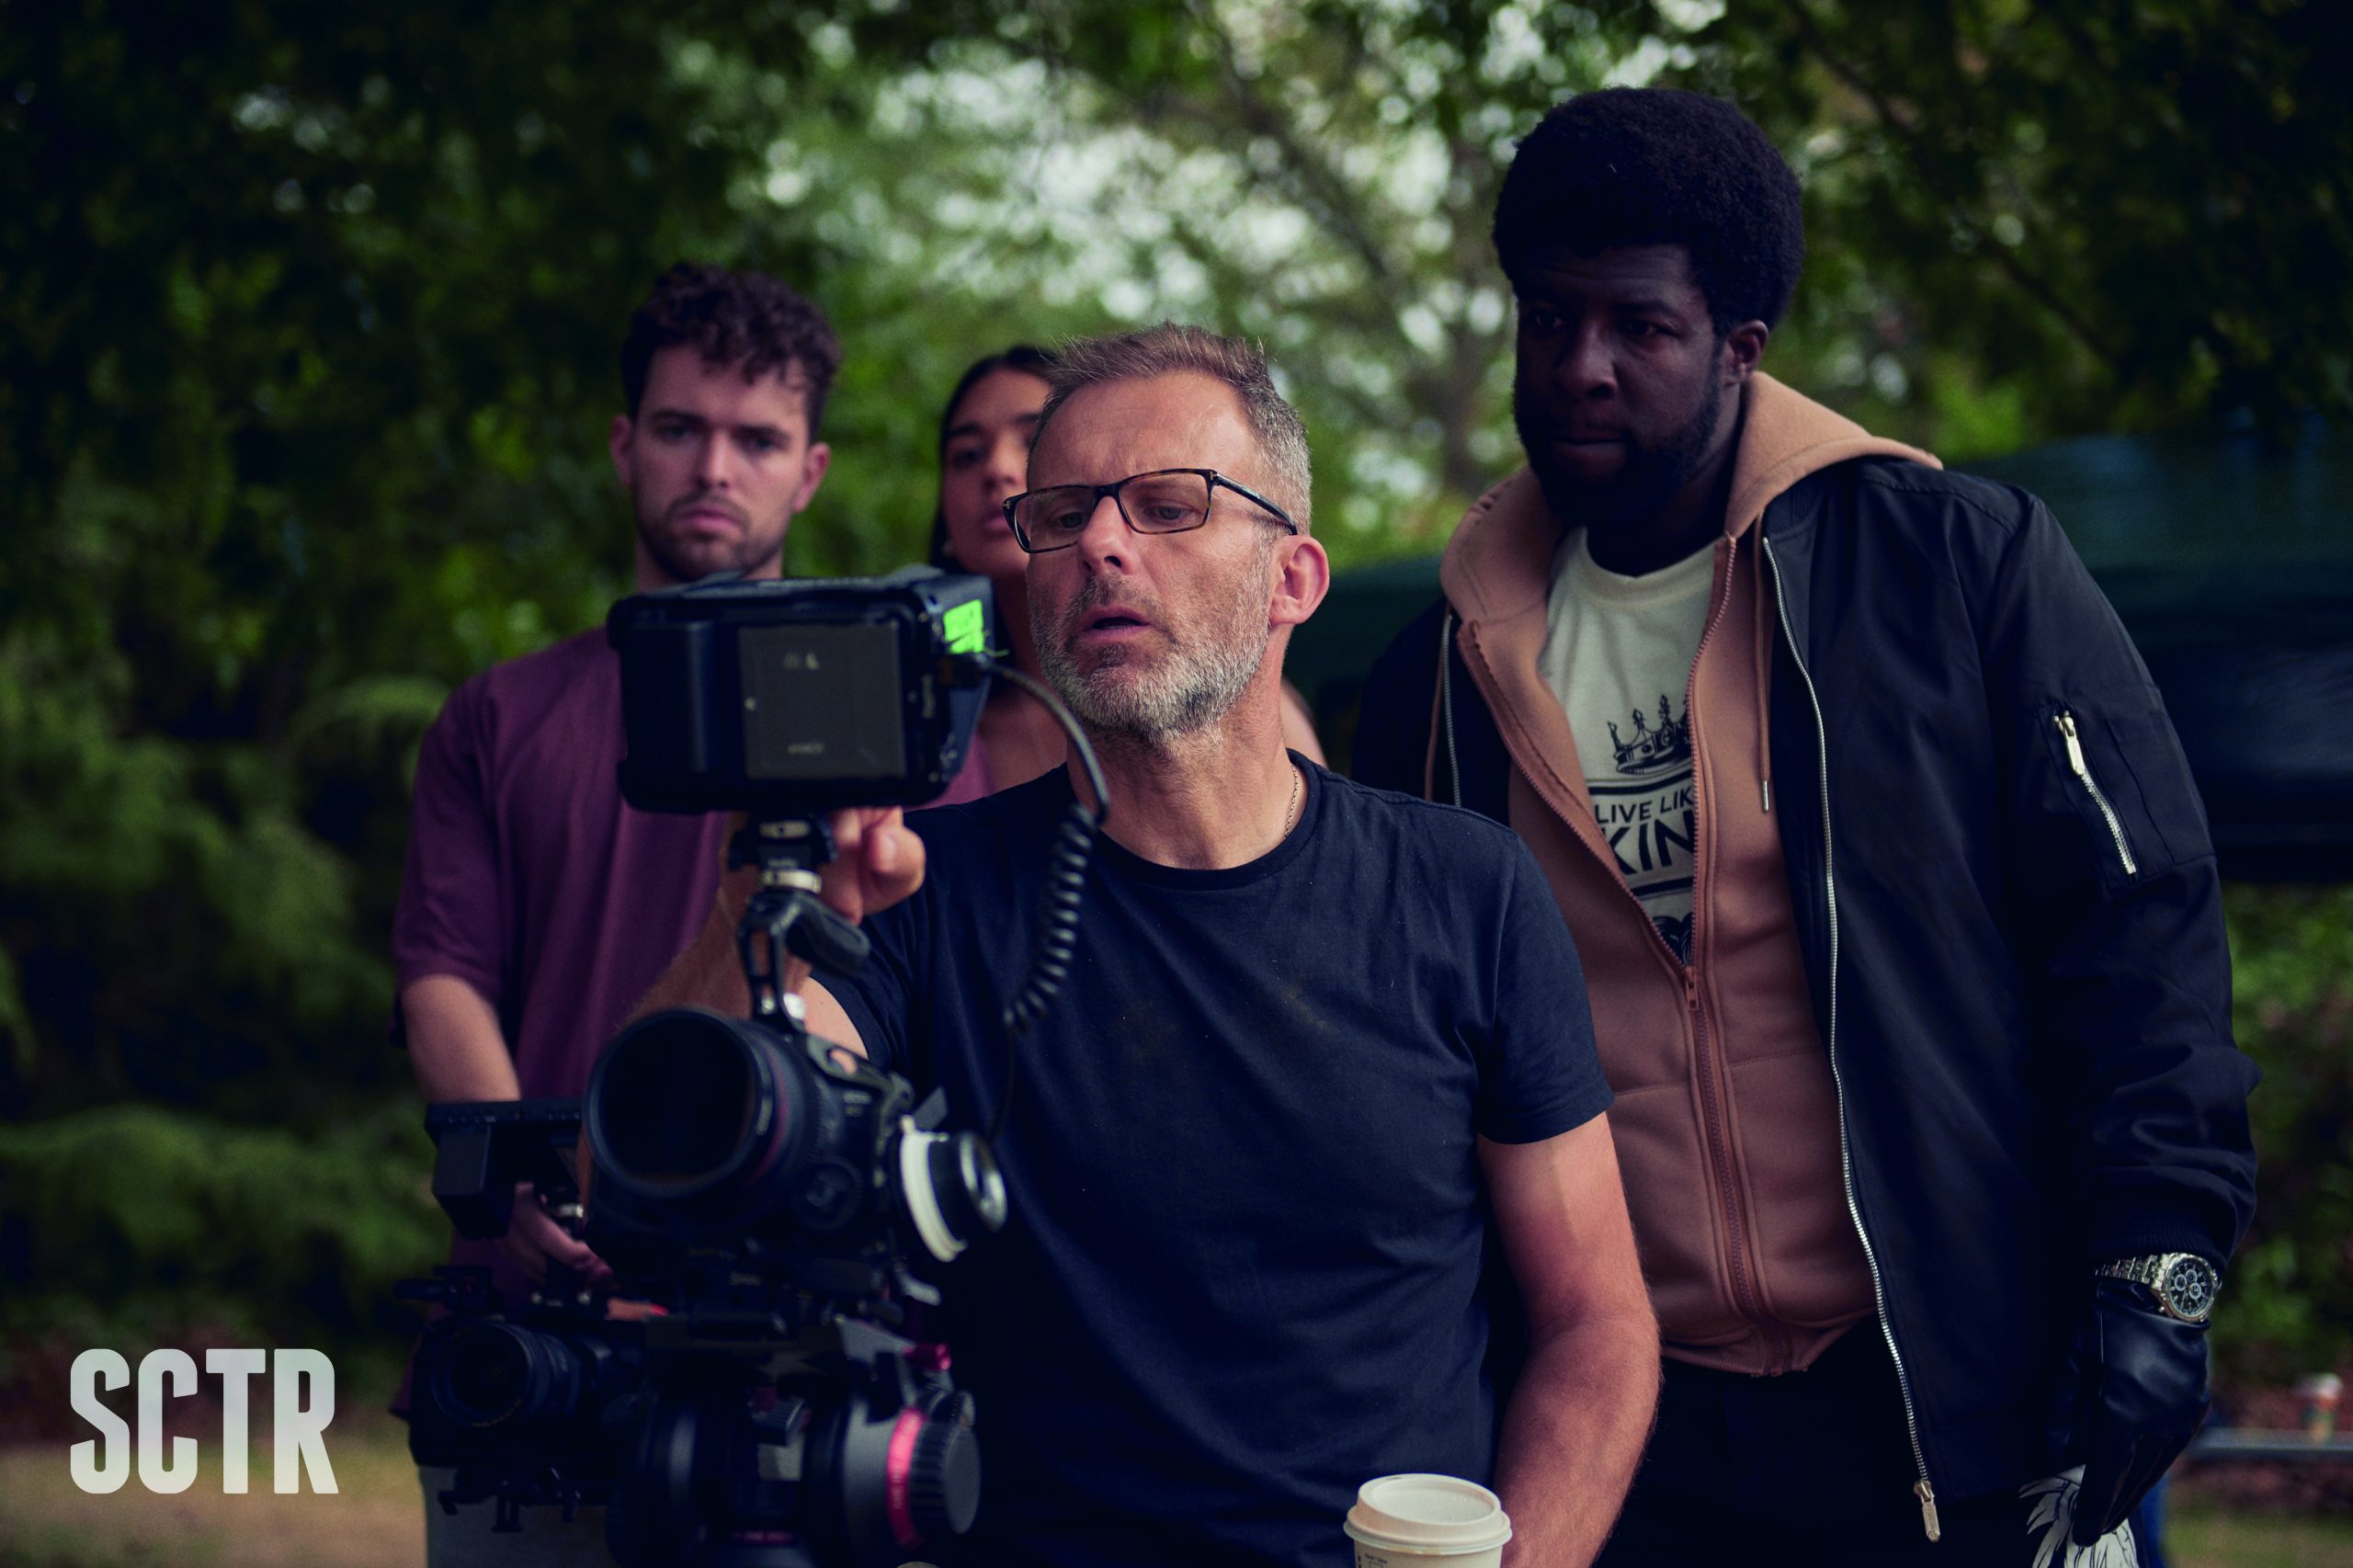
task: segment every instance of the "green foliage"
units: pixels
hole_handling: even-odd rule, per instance
[[[1648,5],[1614,6],[1606,15],[1533,4],[1251,6],[1227,4],[1123,7],[1057,3],[1011,15],[979,6],[956,14],[958,30],[876,92],[855,142],[801,117],[787,122],[783,143],[797,153],[863,142],[892,150],[884,203],[862,208],[854,186],[783,170],[790,204],[820,230],[869,247],[878,271],[915,269],[927,278],[933,312],[967,291],[1021,304],[1024,324],[1070,311],[1106,325],[1185,318],[1263,341],[1316,447],[1318,531],[1344,566],[1432,549],[1467,500],[1513,464],[1507,410],[1509,302],[1486,250],[1488,214],[1514,138],[1567,90],[1597,85],[1658,25]],[[870,21],[844,34],[867,40]]]
[[[0,44],[0,291],[11,326],[0,389],[0,461],[14,519],[0,534],[0,933],[16,981],[0,986],[0,1110],[43,1111],[130,1092],[300,1112],[399,1081],[404,1069],[379,1043],[390,978],[381,952],[404,829],[403,764],[435,702],[463,674],[593,621],[620,585],[625,550],[597,448],[619,324],[649,277],[676,254],[710,246],[726,220],[727,157],[675,134],[694,96],[665,66],[665,27],[551,7],[194,7],[139,17],[71,4],[16,8]]]
[[[2226,901],[2234,958],[2234,1022],[2241,1045],[2263,1069],[2264,1080],[2249,1102],[2260,1166],[2255,1223],[2231,1268],[2214,1334],[2219,1372],[2243,1387],[2290,1381],[2307,1372],[2353,1367],[2353,888],[2299,889],[2232,887]]]
[[[431,1152],[413,1099],[311,1135],[236,1127],[148,1105],[116,1105],[33,1125],[0,1128],[0,1274],[17,1282],[0,1297],[0,1345],[27,1346],[63,1336],[81,1346],[162,1344],[194,1326],[242,1335],[235,1343],[346,1347],[371,1341],[380,1348],[416,1325],[415,1311],[392,1302],[393,1281],[426,1272],[444,1257],[449,1229],[426,1190]]]
[[[2048,6],[1986,0],[1889,6],[1853,0],[1730,0],[1702,36],[1693,83],[1726,89],[1781,138],[1806,176],[1811,271],[1789,333],[1845,408],[1960,459],[1991,452],[1965,425],[1946,441],[1943,410],[1959,398],[2014,399],[2027,416],[2009,437],[2165,428],[2217,414],[2247,413],[2276,428],[2308,412],[2353,413],[2353,363],[2345,259],[2353,250],[2353,14],[2341,6],[2282,0],[2159,0]]]
[[[938,402],[969,359],[1006,344],[1178,315],[1265,340],[1316,445],[1318,530],[1344,566],[1434,548],[1467,497],[1517,461],[1507,407],[1511,312],[1485,242],[1490,204],[1515,141],[1560,96],[1607,82],[1667,80],[1735,91],[1806,174],[1813,251],[1772,368],[1889,431],[1965,457],[2080,430],[2347,406],[2353,104],[2345,7],[2170,0],[2054,7],[1987,0],[1890,9],[1838,0],[1300,0],[1300,4],[801,0],[587,10],[567,6],[192,6],[154,14],[73,0],[13,9],[0,40],[0,473],[10,505],[0,540],[0,1114],[48,1117],[128,1095],[186,1102],[239,1119],[334,1118],[402,1084],[405,1064],[381,1044],[410,760],[423,723],[457,680],[595,623],[627,582],[628,528],[602,451],[620,327],[647,280],[680,255],[762,267],[802,284],[840,325],[849,354],[827,417],[836,463],[790,545],[797,572],[874,571],[919,553],[931,518]]]
[[[2353,1561],[2353,1523],[2342,1517],[2302,1511],[2240,1509],[2219,1506],[2211,1500],[2177,1488],[2165,1517],[2164,1548],[2167,1561],[2210,1568],[2313,1568],[2318,1564]]]

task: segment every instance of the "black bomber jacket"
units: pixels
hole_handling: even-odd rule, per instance
[[[2200,799],[2160,699],[2120,623],[2040,500],[2015,488],[1875,456],[1809,474],[1767,506],[1760,527],[1779,613],[1769,710],[1779,828],[1814,1005],[1838,1085],[1851,1210],[1865,1238],[1923,1464],[1939,1497],[1965,1499],[2044,1472],[2045,1422],[2056,1368],[2090,1296],[2094,1265],[2167,1250],[2226,1260],[2252,1216],[2254,1167],[2245,1098],[2258,1074],[2232,1040],[2229,962],[2216,866]],[[1439,642],[1452,619],[1441,602],[1400,634],[1368,678],[1354,763],[1359,780],[1455,801],[1505,821],[1509,757],[1456,648],[1441,706]]]

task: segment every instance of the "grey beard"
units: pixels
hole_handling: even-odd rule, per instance
[[[1156,744],[1205,728],[1224,716],[1243,696],[1263,665],[1266,648],[1263,569],[1248,575],[1222,625],[1205,629],[1195,643],[1174,645],[1166,658],[1131,681],[1109,678],[1127,666],[1111,665],[1082,672],[1069,652],[1069,640],[1082,616],[1113,600],[1102,578],[1090,578],[1056,626],[1047,625],[1033,600],[1033,631],[1041,669],[1054,689],[1088,731]],[[1271,561],[1271,547],[1261,551],[1262,563]]]

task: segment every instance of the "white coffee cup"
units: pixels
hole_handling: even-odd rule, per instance
[[[1512,1532],[1509,1519],[1494,1492],[1468,1480],[1438,1474],[1407,1473],[1375,1478],[1363,1483],[1342,1528],[1355,1544],[1357,1568],[1435,1568],[1441,1560],[1447,1568],[1496,1568]]]

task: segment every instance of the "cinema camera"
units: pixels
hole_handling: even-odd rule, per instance
[[[833,852],[821,813],[847,805],[921,804],[944,790],[964,757],[992,674],[1018,683],[1055,710],[1103,801],[1101,774],[1074,722],[1039,684],[992,660],[986,582],[915,567],[881,579],[752,583],[720,579],[622,600],[608,621],[621,664],[627,750],[621,790],[642,810],[747,812],[730,861],[757,867],[759,882],[737,932],[755,1015],[747,1021],[688,1007],[641,1018],[605,1048],[585,1098],[433,1107],[437,1197],[466,1236],[503,1234],[518,1182],[528,1182],[615,1270],[608,1297],[557,1272],[528,1307],[501,1306],[482,1270],[446,1270],[403,1291],[447,1306],[418,1351],[410,1447],[419,1464],[455,1469],[441,1506],[494,1502],[497,1530],[515,1530],[524,1506],[608,1504],[608,1541],[620,1562],[722,1568],[887,1567],[971,1528],[981,1485],[973,1407],[924,1317],[940,1298],[912,1260],[947,1263],[1005,1220],[1005,1187],[983,1136],[944,1130],[946,1103],[808,1033],[782,977],[790,955],[838,976],[866,955],[864,936],[819,900],[817,869]],[[1005,1018],[1008,1042],[1037,1017],[1066,974],[1097,813],[1079,807],[1059,839],[1030,975]],[[593,1173],[585,1217],[564,1157],[583,1131]]]

